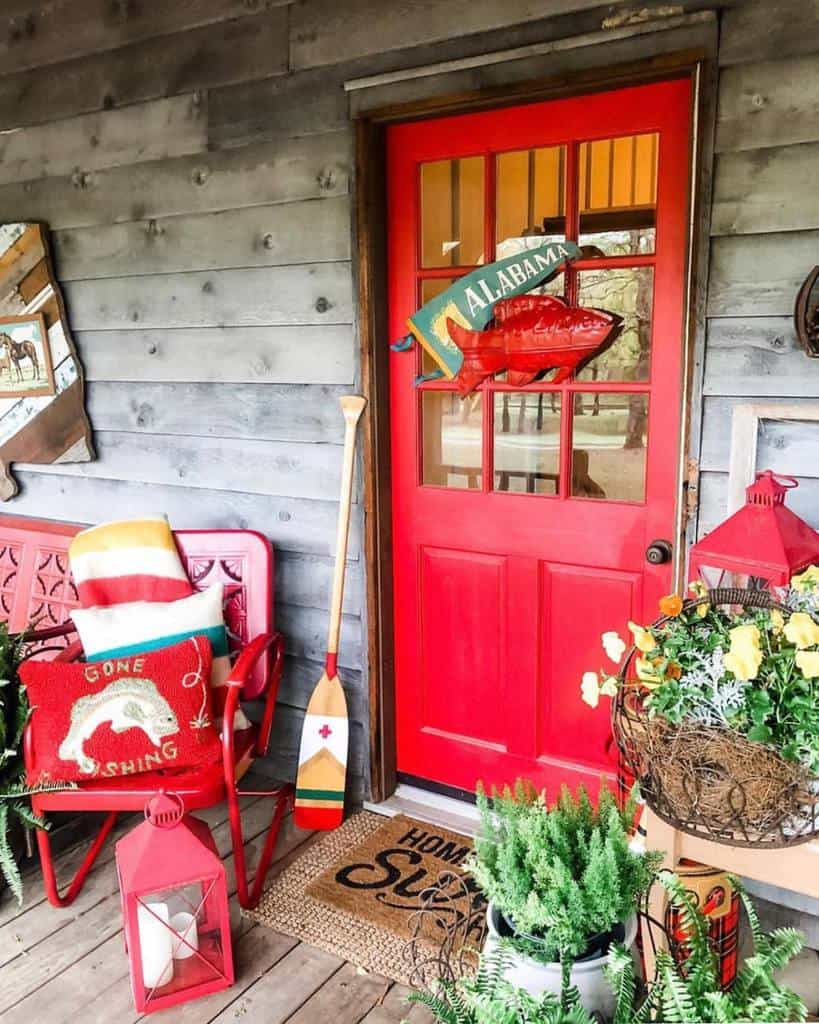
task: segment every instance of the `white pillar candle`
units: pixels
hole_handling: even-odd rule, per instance
[[[190,958],[198,949],[198,936],[196,919],[193,914],[186,912],[179,912],[170,919],[171,928],[182,938],[173,937],[173,958],[179,960]]]
[[[138,922],[142,972],[144,985],[150,989],[162,987],[173,979],[173,966],[172,951],[173,935],[166,925],[170,923],[169,916],[169,909],[166,903],[154,902],[138,906]]]

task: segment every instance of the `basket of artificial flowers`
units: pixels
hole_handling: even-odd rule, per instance
[[[602,694],[613,698],[613,730],[624,767],[639,780],[642,795],[655,813],[678,829],[730,845],[775,848],[807,841],[819,832],[819,568],[812,566],[779,592],[736,589],[707,590],[702,582],[691,584],[692,600],[672,595],[660,601],[661,616],[648,628],[629,622],[633,643],[629,649],[616,633],[603,634],[604,650],[620,669],[615,673],[585,673],[582,686],[583,698],[594,706]]]

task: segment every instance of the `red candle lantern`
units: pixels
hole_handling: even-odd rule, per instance
[[[207,824],[186,814],[180,797],[162,792],[146,804],[145,820],[116,844],[116,858],[133,995],[137,1012],[152,1012],[229,987],[234,982],[226,873]]]
[[[711,589],[718,587],[736,587],[756,589],[787,585],[792,576],[819,561],[819,534],[785,505],[785,493],[799,484],[793,478],[776,476],[771,470],[757,473],[756,481],[746,489],[746,504],[692,547],[690,553],[691,579],[700,579]]]

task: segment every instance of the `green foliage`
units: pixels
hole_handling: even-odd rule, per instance
[[[664,873],[658,877],[679,915],[680,927],[688,936],[686,943],[687,960],[680,969],[668,951],[658,951],[655,976],[646,996],[639,998],[633,955],[621,945],[611,947],[605,973],[617,1000],[612,1024],[747,1024],[803,1021],[807,1015],[805,1006],[793,991],[777,983],[772,975],[786,965],[801,949],[802,937],[792,929],[779,929],[763,935],[753,905],[737,879],[732,880],[745,904],[754,942],[754,954],[745,961],[730,992],[722,992],[717,961],[708,939],[708,923],[676,876]],[[548,994],[536,999],[504,980],[511,962],[509,950],[502,950],[484,959],[475,979],[437,985],[435,991],[414,993],[408,999],[426,1006],[440,1024],[594,1024],[594,1018],[581,1005],[579,995],[564,973],[561,996]]]
[[[667,951],[658,951],[655,978],[642,1005],[634,1009],[635,976],[631,955],[622,948],[612,951],[605,972],[618,998],[618,1009],[613,1024],[644,1024],[650,1020],[673,1024],[705,1024],[709,1022],[743,1022],[747,1024],[805,1020],[806,1007],[793,991],[775,981],[773,975],[790,961],[802,948],[802,936],[792,929],[777,929],[768,935],[762,934],[753,905],[739,882],[732,878],[745,904],[756,951],[742,966],[734,984],[727,993],[721,990],[717,960],[709,943],[707,922],[677,877],[663,873],[658,880],[666,888],[671,904],[679,911],[681,928],[687,935],[686,945],[687,959],[680,969]]]
[[[28,798],[30,790],[26,788],[23,755],[23,736],[30,712],[24,687],[18,681],[17,670],[23,655],[23,644],[20,635],[10,635],[6,623],[0,623],[0,870],[19,904],[23,902],[22,882],[11,839],[12,832],[17,822],[26,827],[47,827],[43,819],[33,813]]]
[[[660,857],[631,851],[628,829],[634,814],[633,802],[621,813],[612,794],[603,787],[597,809],[581,786],[576,799],[565,786],[555,806],[549,809],[544,795],[520,780],[512,790],[477,795],[482,825],[468,866],[485,895],[513,922],[527,953],[533,952],[533,937],[544,958],[567,962],[583,953],[591,936],[607,931],[635,913],[640,896],[648,889]]]
[[[594,1020],[581,1005],[577,989],[564,986],[562,998],[548,992],[540,997],[533,997],[524,990],[513,986],[503,978],[509,964],[508,955],[500,952],[483,959],[476,978],[438,984],[433,992],[414,992],[408,998],[410,1002],[425,1005],[440,1024],[594,1024]]]

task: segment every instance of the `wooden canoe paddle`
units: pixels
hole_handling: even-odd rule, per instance
[[[328,830],[336,828],[343,821],[349,731],[346,700],[337,672],[337,656],[339,643],[351,503],[355,445],[357,424],[367,402],[362,396],[346,396],[339,400],[346,424],[344,441],[341,492],[325,669],[310,698],[302,731],[295,801],[294,820],[298,827],[309,830]]]

